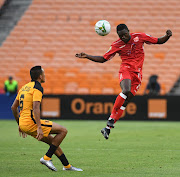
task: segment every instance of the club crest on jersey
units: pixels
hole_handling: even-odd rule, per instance
[[[139,41],[139,37],[135,37],[133,40],[135,41],[133,42],[138,42]]]

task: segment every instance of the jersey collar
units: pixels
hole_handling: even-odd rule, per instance
[[[31,82],[35,82],[41,85],[41,83],[36,80],[33,80],[32,78]]]

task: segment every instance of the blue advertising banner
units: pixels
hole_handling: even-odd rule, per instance
[[[3,95],[0,95],[0,119],[14,119],[11,109],[11,107],[15,98],[16,98],[16,95],[10,96],[6,96],[5,94],[1,94]]]

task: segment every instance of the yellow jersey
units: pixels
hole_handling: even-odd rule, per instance
[[[16,98],[19,102],[20,110],[20,119],[32,119],[35,123],[35,118],[33,114],[33,101],[40,101],[41,103],[43,94],[43,89],[41,85],[38,81],[33,81],[32,79],[32,81],[25,85],[20,89]]]

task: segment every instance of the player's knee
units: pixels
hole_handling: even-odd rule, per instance
[[[68,132],[68,130],[67,129],[63,127],[64,128],[61,128],[60,132],[66,135]]]
[[[123,94],[127,96],[131,93],[129,88],[125,89],[122,91]]]
[[[130,101],[126,100],[125,101],[123,105],[125,108],[129,102]]]
[[[65,131],[66,135],[68,132],[68,130],[66,128]]]
[[[66,135],[68,132],[68,131],[65,127],[64,132]]]

